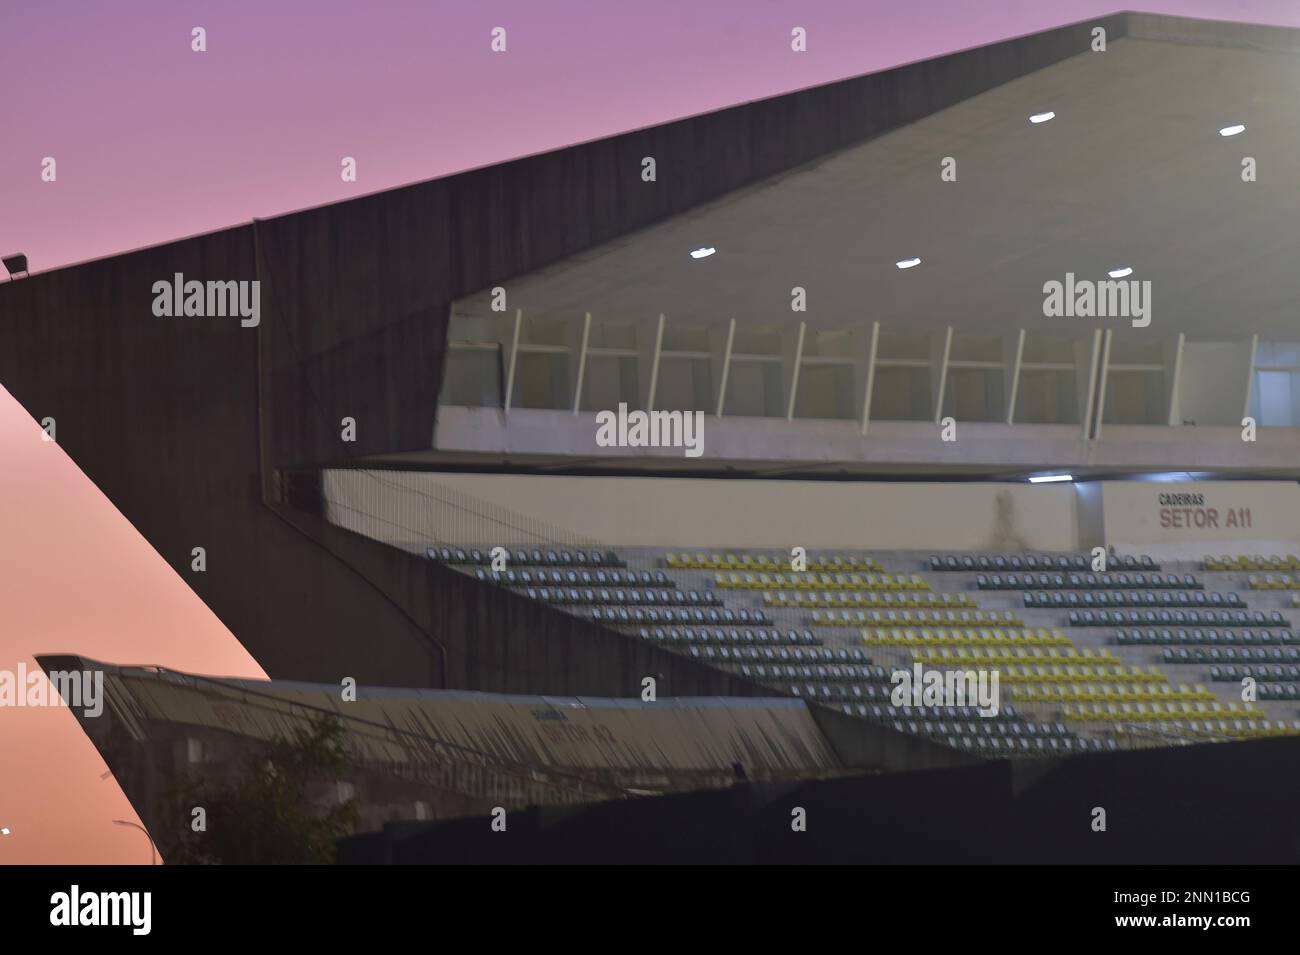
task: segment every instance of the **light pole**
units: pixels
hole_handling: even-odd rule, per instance
[[[133,827],[144,833],[149,840],[151,849],[151,865],[158,865],[156,848],[151,836],[145,828],[136,823],[125,820],[113,820],[113,824],[123,826]]]

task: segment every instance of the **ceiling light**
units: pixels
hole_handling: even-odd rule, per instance
[[[1052,111],[1046,111],[1048,112],[1039,113],[1031,115],[1029,119],[1032,124],[1040,124],[1054,119],[1056,114]]]
[[[699,259],[710,256],[716,252],[716,249],[712,247],[702,247],[694,250],[690,253],[691,257],[695,259]]]
[[[1125,277],[1132,274],[1133,270],[1131,267],[1120,267],[1112,270],[1108,272],[1109,277],[1117,279]]]
[[[1244,124],[1235,124],[1223,128],[1219,130],[1220,137],[1228,137],[1237,135],[1244,131],[1246,127]]]
[[[1073,480],[1072,475],[1068,474],[1051,474],[1047,475],[1032,476],[1028,478],[1029,483],[1037,484],[1042,483],[1069,482]]]
[[[4,828],[0,828],[0,836],[7,836],[11,834],[11,830],[7,827],[2,827]]]
[[[899,269],[907,269],[920,265],[921,259],[918,257],[897,261],[895,266]]]

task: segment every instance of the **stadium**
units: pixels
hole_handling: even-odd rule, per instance
[[[1300,30],[1136,13],[1119,13],[670,123],[11,281],[0,288],[0,382],[37,422],[58,421],[57,443],[265,669],[269,682],[195,673],[53,645],[39,659],[46,671],[104,673],[104,717],[77,717],[167,859],[265,862],[248,843],[224,858],[169,813],[177,779],[227,786],[253,756],[331,721],[341,761],[308,795],[320,815],[348,808],[330,850],[341,863],[1296,863],[1300,849],[1300,354],[1298,232]],[[217,284],[230,307],[206,308]]]

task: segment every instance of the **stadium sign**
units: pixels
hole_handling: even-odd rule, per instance
[[[1199,530],[1225,528],[1252,528],[1252,516],[1250,507],[1229,508],[1221,512],[1218,508],[1206,506],[1205,495],[1201,493],[1162,493],[1158,495],[1160,527],[1168,529],[1194,529]]]

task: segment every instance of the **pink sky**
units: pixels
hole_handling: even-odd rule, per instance
[[[525,155],[1121,10],[1124,0],[748,0],[716,5],[670,0],[643,5],[565,0],[452,4],[435,0],[387,0],[369,5],[335,0],[225,0],[220,4],[151,0],[62,0],[57,4],[31,4],[5,21],[0,47],[9,111],[0,158],[0,253],[26,252],[37,271]],[[1146,11],[1300,26],[1300,4],[1293,0],[1141,0]],[[795,24],[808,29],[809,52],[792,54],[788,35]],[[508,52],[492,54],[488,34],[495,25],[507,28]],[[358,159],[358,183],[340,181],[341,157]],[[208,52],[190,52],[190,30],[206,27]],[[41,160],[57,159],[57,182],[40,181]]]
[[[31,671],[36,653],[70,651],[113,662],[163,664],[177,669],[264,678],[264,672],[209,610],[55,443],[43,441],[40,426],[0,387],[0,461],[6,462],[0,482],[0,669],[15,672],[23,660]],[[139,821],[113,778],[100,779],[107,768],[67,708],[6,707],[0,712],[0,825],[13,831],[0,839],[0,862],[149,862],[149,842],[140,831],[112,824],[115,819]]]
[[[173,0],[66,0],[12,10],[0,32],[0,55],[8,110],[0,159],[0,254],[26,252],[37,271],[454,172],[1122,10],[1115,0],[740,0],[726,5],[670,0],[642,6],[605,2],[442,2],[394,0],[365,4],[335,0],[225,0],[219,5]],[[0,670],[42,652],[71,651],[114,662],[156,663],[204,673],[263,675],[242,647],[66,456],[0,386]],[[145,835],[111,822],[136,817],[70,713],[61,709],[0,709],[0,828],[0,862],[148,862]],[[1140,10],[1300,27],[1300,4],[1292,0],[1144,0]],[[808,30],[808,53],[792,54],[788,38],[794,25]],[[338,172],[344,155],[357,158],[359,182],[343,184]],[[508,52],[491,54],[488,34],[496,25],[507,29]],[[208,53],[190,52],[190,30],[207,28]],[[41,182],[41,161],[56,158],[58,181]]]

